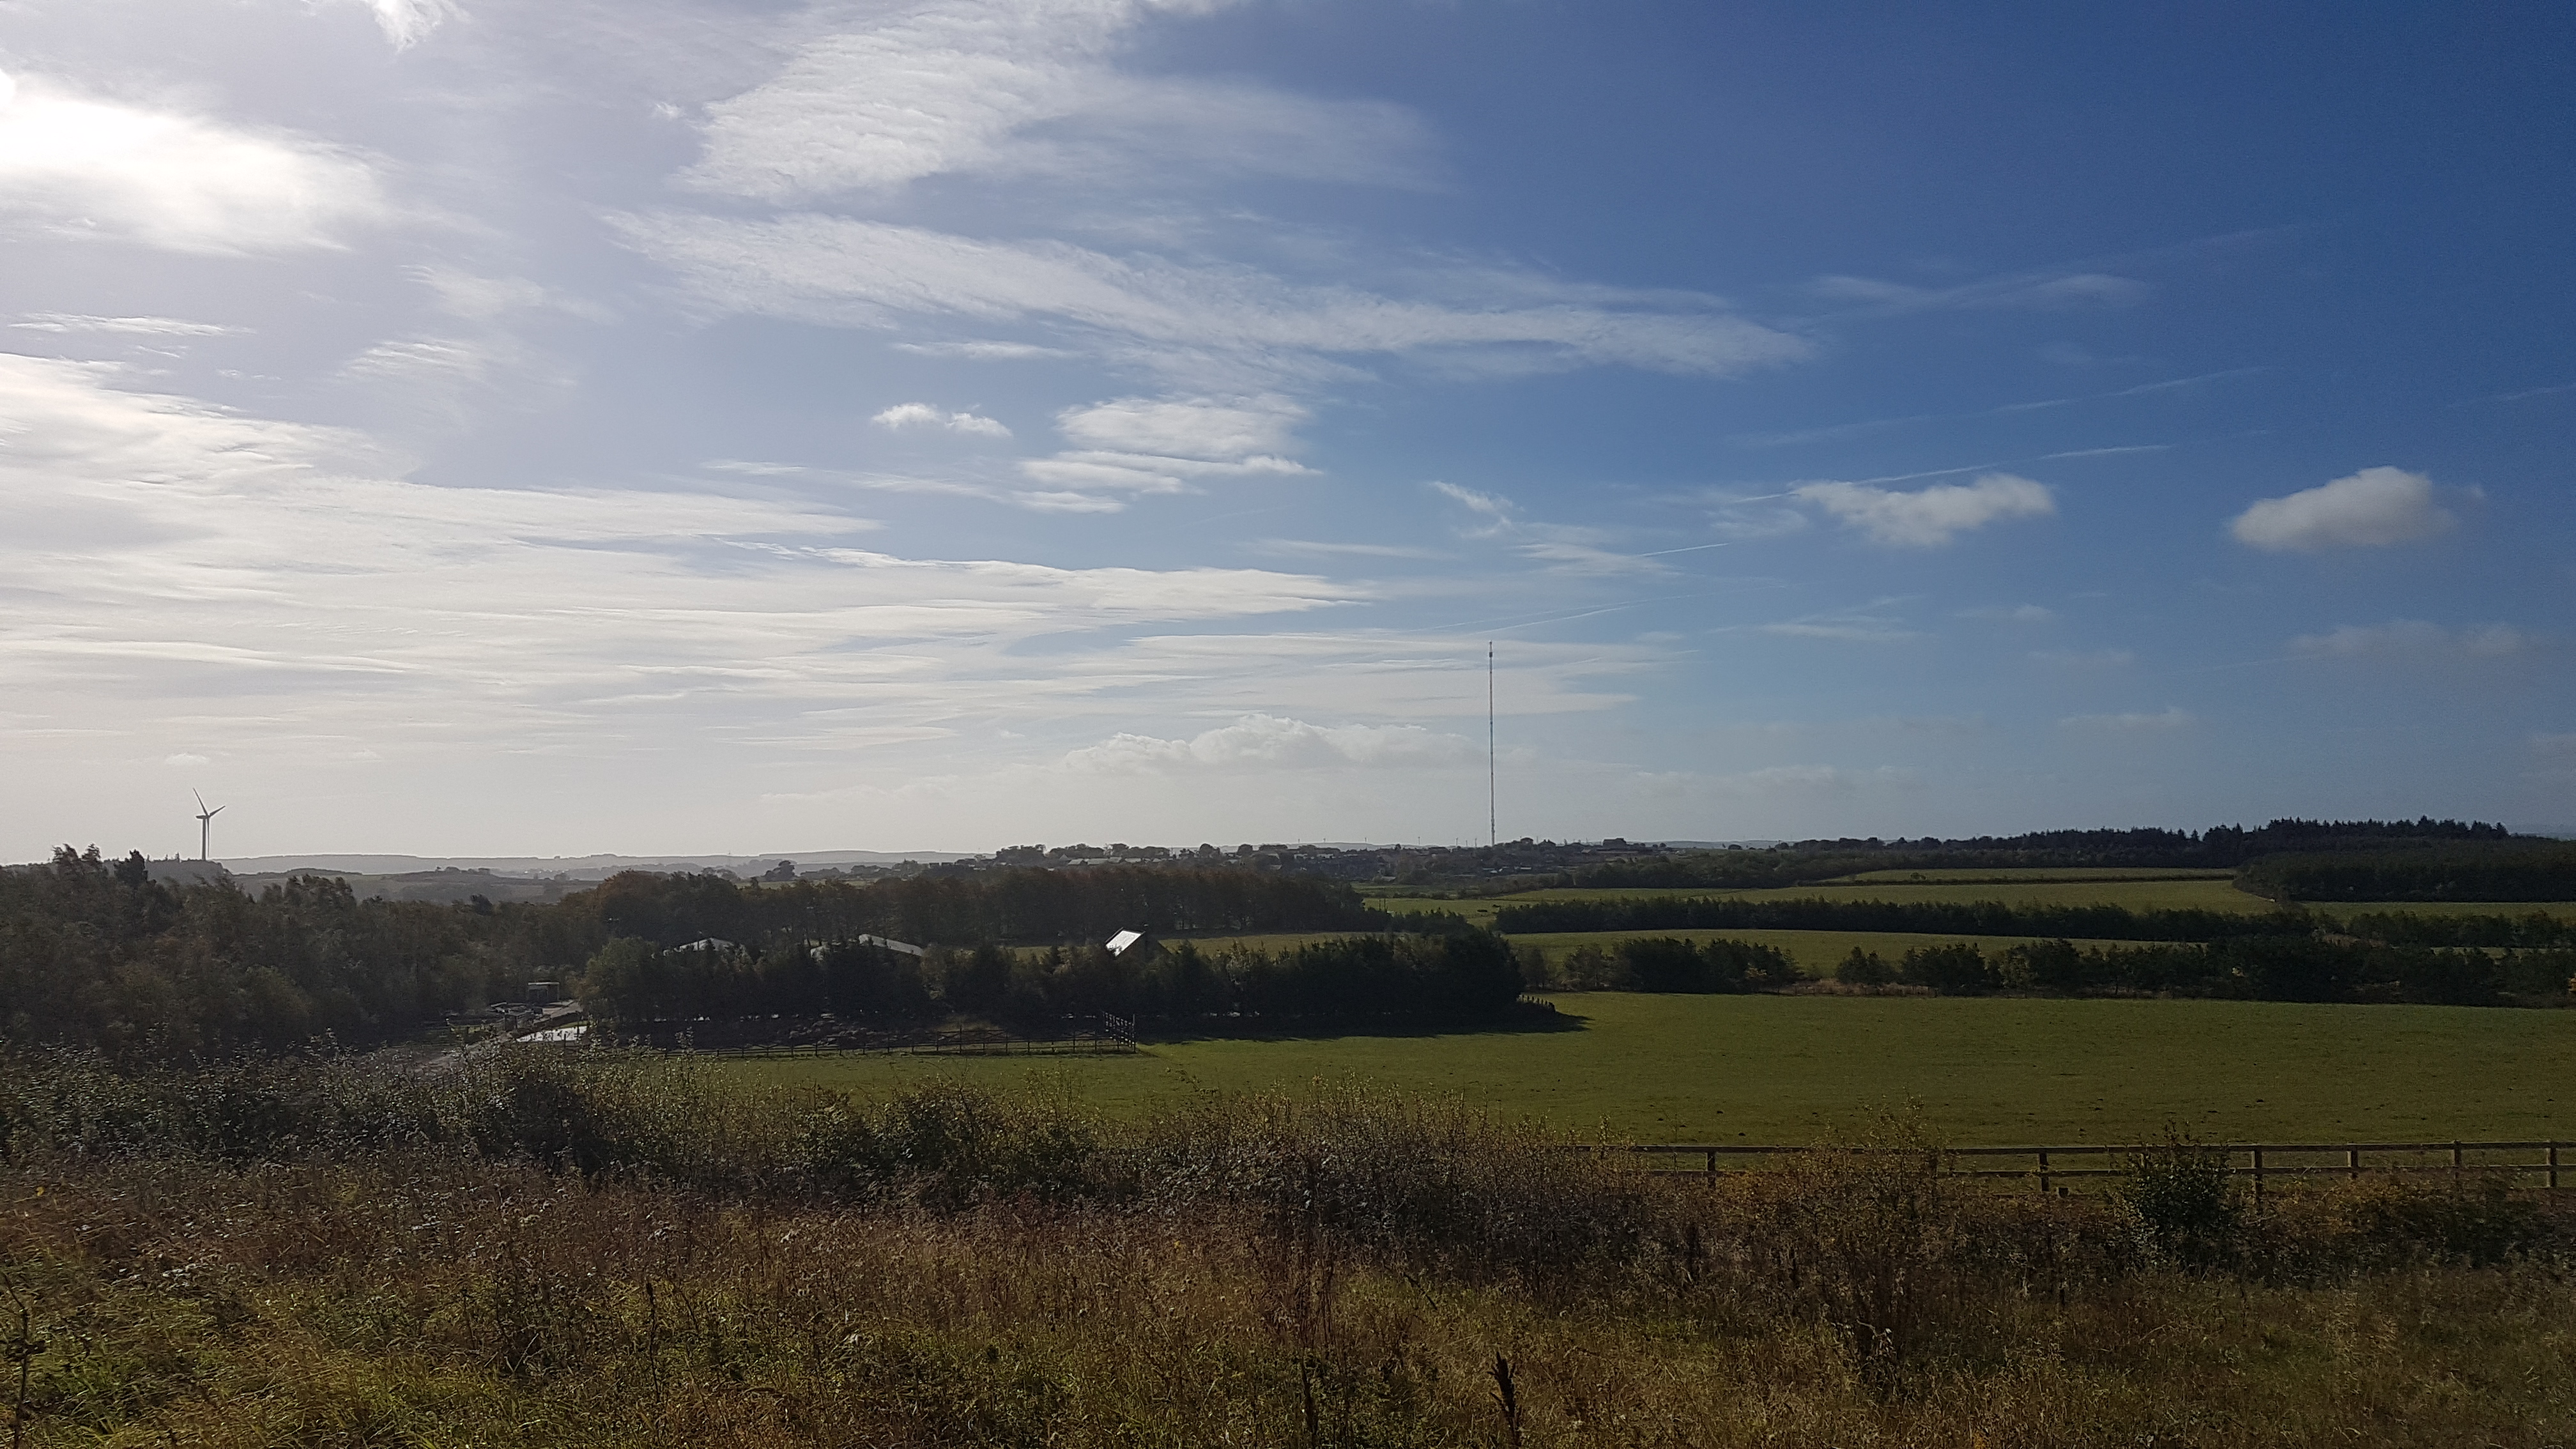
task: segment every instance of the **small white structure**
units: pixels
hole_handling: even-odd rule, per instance
[[[728,951],[738,949],[735,943],[719,938],[707,937],[672,948],[674,951],[703,952]]]
[[[1152,959],[1161,949],[1159,943],[1147,933],[1135,930],[1123,930],[1112,936],[1105,944],[1105,948],[1112,957],[1124,960],[1143,961]]]

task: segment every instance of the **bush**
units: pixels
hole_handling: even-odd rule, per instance
[[[1896,979],[1896,972],[1878,955],[1855,946],[1835,969],[1834,980],[1848,985],[1873,986],[1892,984]]]
[[[2151,1247],[2175,1261],[2194,1266],[2208,1266],[2233,1261],[2244,1216],[2242,1199],[2233,1182],[2228,1153],[2201,1145],[2183,1133],[2169,1130],[2165,1144],[2140,1153],[2131,1160],[2129,1176],[2118,1191],[2121,1199],[2135,1215]]]
[[[1946,992],[1972,992],[1986,990],[1997,982],[1980,948],[1973,943],[1962,942],[1911,948],[1904,954],[1898,969],[1898,977],[1907,984],[1924,986]]]

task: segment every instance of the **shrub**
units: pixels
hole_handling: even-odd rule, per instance
[[[1837,966],[1834,973],[1834,980],[1845,984],[1865,986],[1886,985],[1896,981],[1896,972],[1878,955],[1855,946]]]
[[[1995,979],[1979,947],[1973,943],[1962,942],[1911,948],[1904,954],[1897,973],[1904,982],[1950,992],[1972,992],[1986,989],[1995,984]]]
[[[2120,1197],[2137,1218],[2151,1247],[2176,1261],[2199,1267],[2231,1261],[2243,1221],[2243,1203],[2232,1179],[2229,1154],[2200,1144],[2177,1130],[2169,1129],[2164,1145],[2138,1153],[2129,1163],[2129,1176],[2120,1188]]]

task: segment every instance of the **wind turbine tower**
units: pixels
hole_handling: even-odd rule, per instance
[[[208,809],[200,794],[192,790],[192,794],[201,808],[197,818],[201,826],[201,861],[210,860],[210,830],[212,818],[225,807],[219,806]]]

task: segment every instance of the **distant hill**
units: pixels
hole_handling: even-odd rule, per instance
[[[426,857],[387,854],[323,853],[234,858],[221,863],[237,875],[282,875],[303,872],[399,877],[443,870],[487,872],[499,876],[552,877],[584,881],[603,880],[624,870],[680,871],[725,869],[752,876],[785,858],[804,868],[900,864],[908,861],[931,864],[976,858],[968,853],[928,851],[898,852],[840,850],[833,851],[637,856],[602,854],[574,857]]]

